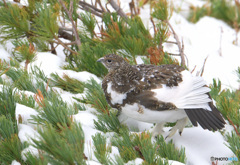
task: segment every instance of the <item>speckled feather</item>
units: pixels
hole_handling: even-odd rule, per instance
[[[175,65],[163,65],[159,66],[151,65],[129,65],[122,57],[112,54],[104,56],[106,57],[99,59],[109,71],[103,80],[102,85],[108,103],[114,108],[121,110],[128,116],[142,121],[162,123],[163,122],[174,122],[182,119],[188,116],[195,127],[197,122],[205,129],[214,130],[223,128],[225,123],[220,113],[212,103],[211,99],[208,93],[210,91],[205,82],[201,77],[193,77],[190,72],[186,71],[183,67]],[[179,114],[176,116],[173,114]],[[163,111],[168,111],[167,113]]]

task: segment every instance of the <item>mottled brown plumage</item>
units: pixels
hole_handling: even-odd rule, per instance
[[[120,110],[123,105],[127,104],[131,104],[137,102],[142,105],[153,110],[165,110],[177,108],[172,103],[168,103],[160,101],[153,97],[154,93],[149,90],[162,87],[160,86],[164,84],[170,87],[177,86],[182,80],[180,72],[184,70],[184,68],[180,66],[174,65],[163,65],[159,66],[153,65],[131,65],[126,62],[123,58],[117,58],[120,57],[115,55],[112,54],[105,56],[105,65],[108,65],[110,59],[113,64],[111,68],[109,68],[109,72],[102,82],[102,87],[104,91],[106,98],[108,102],[111,106]],[[119,93],[127,93],[127,97],[124,99],[122,104],[111,104],[111,99],[107,91],[107,84],[112,81],[112,89]],[[121,65],[117,64],[121,62]]]
[[[170,132],[169,137],[173,135],[178,129],[181,135],[183,129],[186,124],[188,117],[194,126],[196,126],[198,122],[204,129],[213,130],[220,129],[224,127],[225,122],[221,114],[213,104],[209,93],[210,89],[206,85],[205,81],[200,77],[193,77],[190,72],[186,71],[183,67],[176,65],[163,65],[159,66],[153,65],[130,65],[121,57],[114,54],[110,54],[98,60],[100,62],[107,68],[109,72],[103,80],[102,87],[106,97],[106,99],[111,107],[116,108],[121,111],[127,116],[138,120],[157,124],[152,131],[154,135],[161,134],[161,130],[165,122],[177,122]]]

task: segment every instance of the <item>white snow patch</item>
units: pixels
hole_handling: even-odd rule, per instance
[[[56,73],[61,77],[63,77],[65,75],[70,76],[68,77],[73,78],[83,82],[86,82],[93,78],[97,83],[101,83],[101,80],[95,75],[86,71],[78,72],[70,70],[56,70],[55,73]]]
[[[22,165],[20,163],[15,160],[13,160],[11,164],[12,165]]]
[[[15,114],[18,121],[20,115],[22,119],[22,123],[25,124],[31,125],[33,126],[37,126],[35,125],[30,123],[30,120],[32,120],[32,116],[37,116],[38,114],[38,112],[34,109],[18,103],[17,102],[16,107]]]
[[[30,146],[24,149],[21,154],[23,160],[26,161],[27,159],[25,155],[28,153],[32,153],[30,154],[37,156],[38,158],[39,154],[38,149],[37,149],[34,147],[30,145]]]
[[[203,77],[207,82],[207,84],[211,84],[213,78],[219,78],[222,82],[224,88],[232,88],[239,89],[239,84],[237,81],[237,77],[234,72],[239,65],[240,57],[239,55],[240,51],[240,47],[233,44],[233,42],[235,39],[235,30],[230,27],[224,22],[211,17],[206,16],[200,19],[200,21],[195,24],[189,22],[182,16],[174,12],[172,18],[171,16],[170,22],[181,40],[182,38],[184,42],[184,50],[186,55],[188,59],[189,70],[191,71],[195,68],[193,74],[196,74],[200,72],[204,63],[204,60],[207,58],[203,75]],[[168,44],[164,44],[164,50],[168,52],[174,53],[178,53],[178,49],[176,45],[167,43]],[[168,40],[175,41],[172,35]]]
[[[11,55],[0,45],[0,59],[7,61],[7,62],[11,60],[10,59]]]
[[[226,146],[227,143],[219,132],[212,132],[207,130],[203,130],[199,125],[199,127],[185,128],[183,131],[182,136],[178,135],[180,134],[175,134],[172,139],[177,148],[184,147],[185,147],[185,149],[187,160],[187,164],[190,165],[196,165],[211,164],[210,158],[213,156],[214,157],[230,157],[234,156],[234,155],[230,149]],[[229,162],[223,161],[219,161],[218,164],[222,164],[231,163]],[[166,135],[168,132],[168,128],[164,128]]]
[[[31,127],[25,124],[18,124],[18,130],[19,128],[18,136],[20,140],[22,143],[25,142],[32,142],[31,139],[31,138],[36,139],[38,139],[39,135],[38,132]]]
[[[31,70],[29,69],[35,65],[39,67],[45,74],[48,78],[49,77],[51,73],[56,72],[54,71],[62,69],[60,68],[64,63],[64,61],[59,57],[51,53],[45,52],[40,52],[42,53],[37,53],[36,58],[36,60],[34,62],[30,63],[30,65],[28,67],[29,72]]]
[[[88,160],[87,162],[86,160],[86,164],[89,165],[102,165],[102,164],[97,162],[97,161]]]
[[[186,164],[176,161],[172,160],[168,160],[168,163],[171,165],[184,165]]]
[[[93,136],[97,133],[101,133],[101,132],[97,130],[92,128],[93,127],[82,125],[82,128],[84,132],[85,137],[84,152],[86,156],[86,158],[87,156],[89,160],[92,160],[97,161],[97,159],[94,154],[94,150],[93,146],[94,148],[92,137]]]
[[[87,111],[81,111],[77,114],[72,116],[75,121],[81,123],[81,125],[85,125],[90,127],[94,129],[95,128],[94,125],[94,120],[98,121],[96,120],[98,120],[96,116],[96,115],[93,114]]]
[[[134,159],[136,160],[129,161],[125,164],[127,165],[131,165],[136,164],[134,165],[139,165],[143,163],[143,159],[139,158]]]
[[[137,64],[144,64],[144,61],[141,59],[145,57],[141,56],[137,56],[136,59]]]

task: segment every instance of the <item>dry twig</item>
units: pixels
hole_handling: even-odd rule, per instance
[[[72,11],[71,11],[73,7],[72,8],[73,3],[72,0],[70,2],[70,7],[69,11],[62,0],[58,0],[67,14],[69,18],[71,21],[73,29],[74,37],[75,35],[75,40],[80,51],[81,42],[78,34],[77,27],[77,26],[74,21],[72,17]]]
[[[99,6],[103,9],[101,10],[94,6],[83,1],[79,1],[79,3],[78,3],[82,10],[84,10],[89,12],[97,16],[102,18],[103,17],[103,13],[107,11],[105,9],[104,11],[102,5]]]
[[[67,29],[63,27],[59,27],[59,29],[58,33],[59,37],[61,37],[68,40],[73,41],[74,40],[74,36],[71,34],[67,32],[66,33]],[[73,29],[69,30],[69,31],[73,31],[71,30]]]
[[[172,32],[176,41],[179,51],[181,59],[181,64],[182,66],[186,66],[184,54],[184,45],[183,40],[181,45],[181,43],[178,36],[172,26],[168,20],[165,20],[165,21],[168,25]]]
[[[120,7],[121,6],[118,6],[116,2],[114,0],[110,0],[108,1],[117,13],[119,15],[123,18],[124,18],[125,21],[129,20],[128,19],[127,15],[126,15]]]
[[[74,51],[67,46],[65,42],[64,44],[60,39],[56,37],[55,39],[58,41],[54,41],[55,43],[61,45],[66,49],[70,51],[71,53],[76,54],[78,53]]]
[[[208,58],[208,56],[207,56],[204,61],[202,68],[202,70],[200,75],[202,78],[204,71],[205,65]]]

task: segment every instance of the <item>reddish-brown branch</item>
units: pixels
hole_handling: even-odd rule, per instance
[[[58,41],[56,43],[61,45],[66,49],[70,51],[71,53],[76,54],[78,53],[74,51],[67,46],[66,47],[65,43],[64,43],[58,38],[54,38]]]
[[[233,126],[236,133],[240,138],[240,135],[236,127],[230,118],[227,116],[227,118],[231,125]]]
[[[8,6],[5,0],[3,0],[5,7],[8,8]]]

